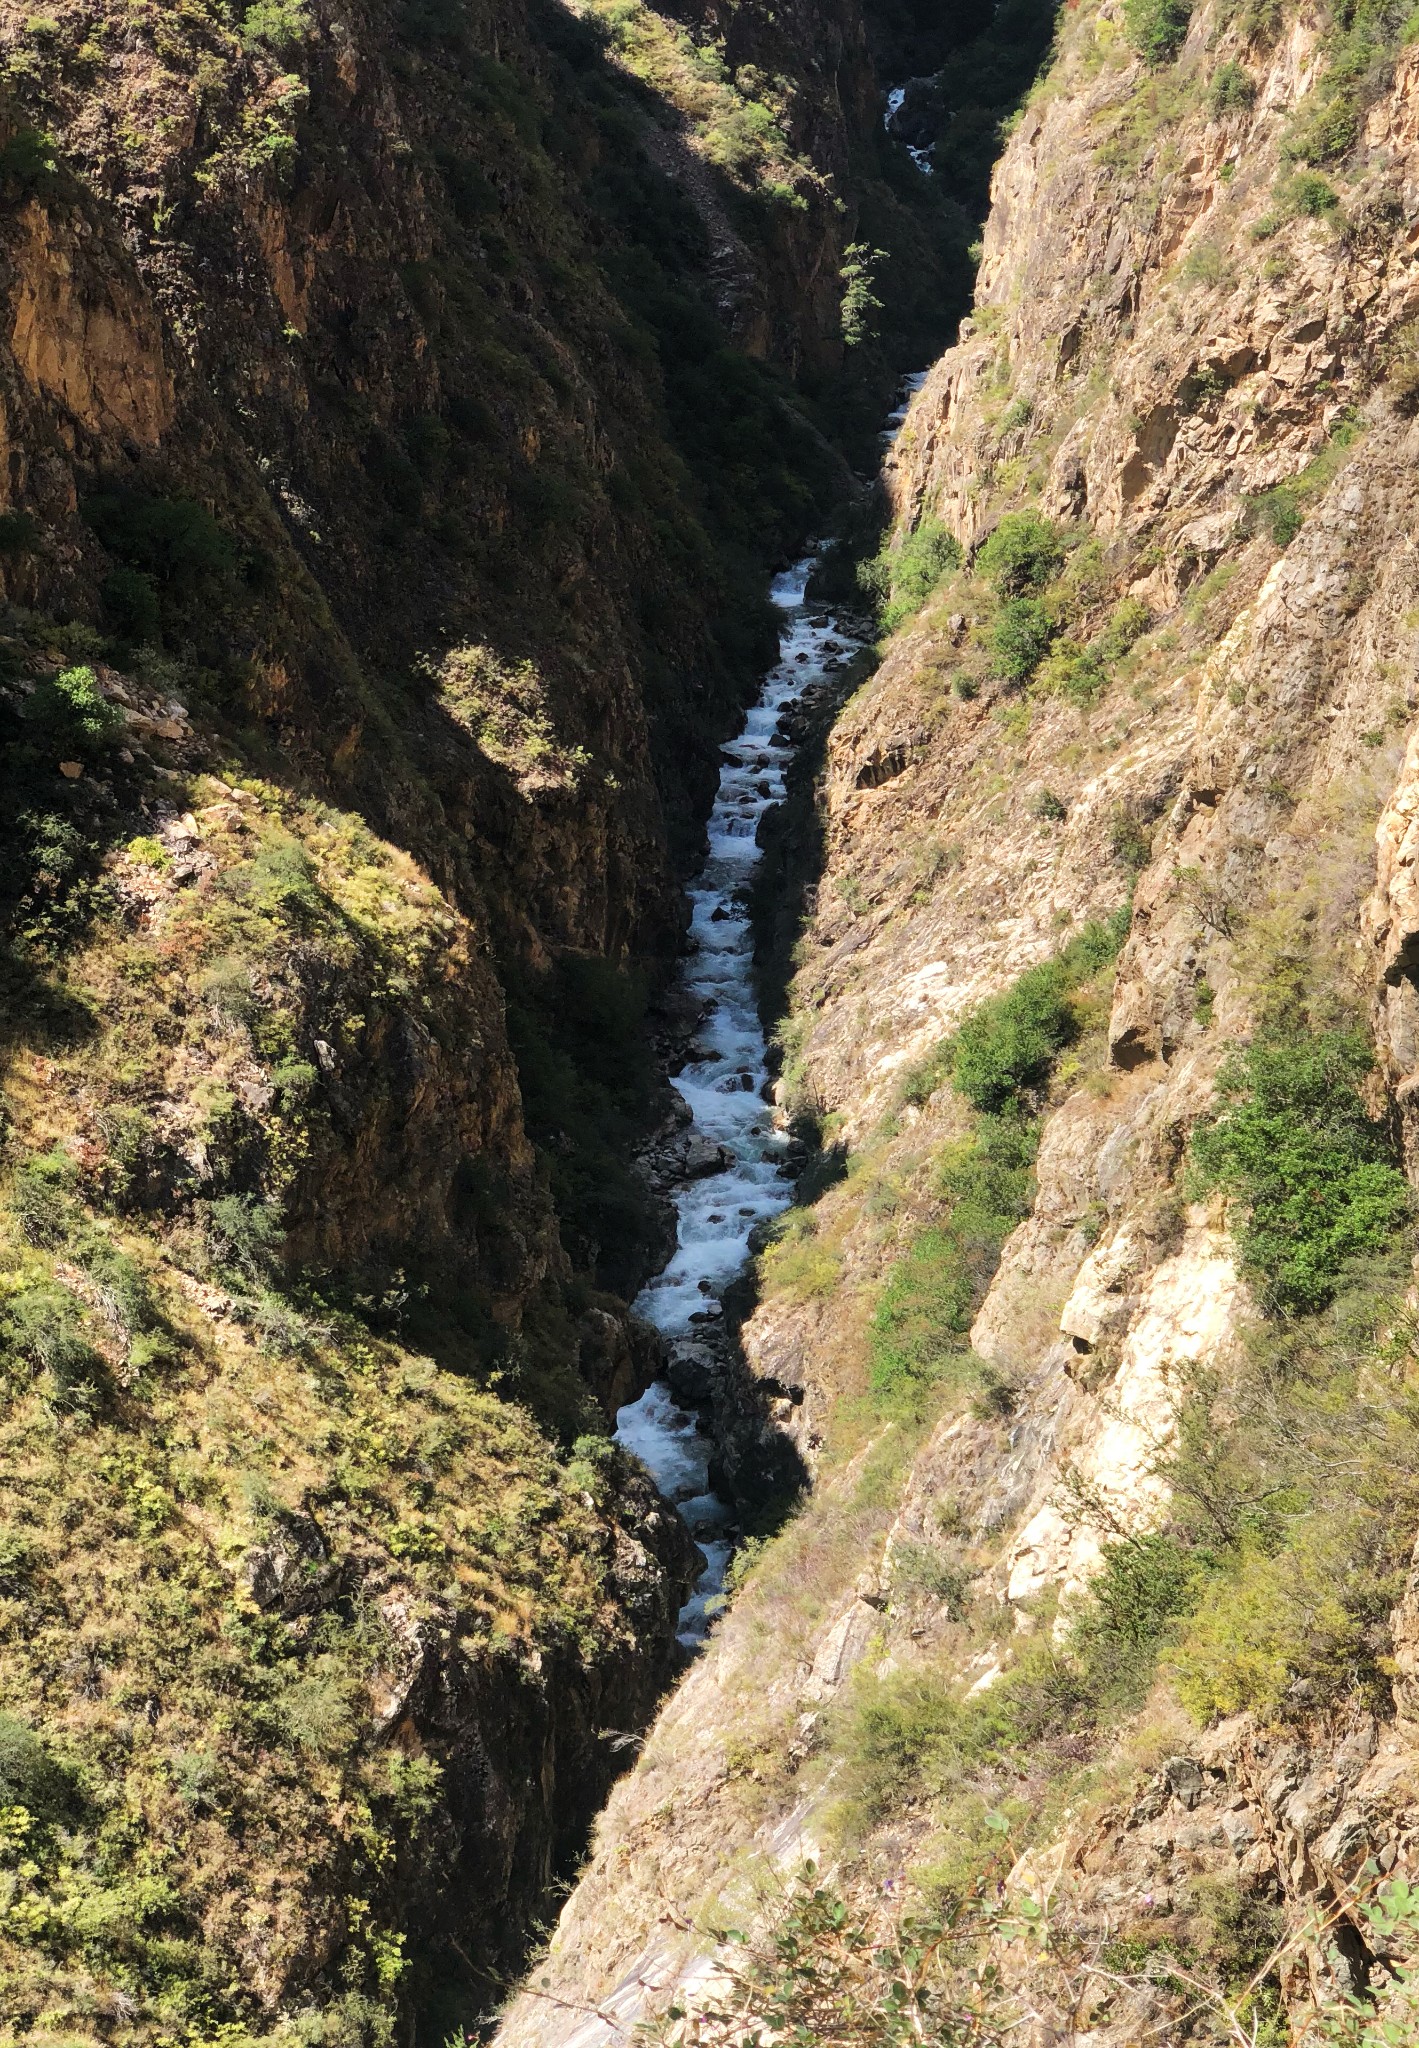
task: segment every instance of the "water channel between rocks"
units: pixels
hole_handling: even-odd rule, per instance
[[[721,1318],[720,1297],[748,1262],[750,1232],[791,1204],[794,1177],[785,1118],[768,1104],[767,1050],[756,997],[747,892],[760,858],[757,834],[765,812],[783,800],[794,743],[782,726],[784,714],[830,683],[863,644],[862,630],[805,601],[808,582],[819,557],[815,550],[775,581],[771,595],[783,618],[779,662],[768,674],[738,738],[722,749],[722,773],[708,828],[709,856],[691,888],[690,952],[680,974],[680,987],[705,1008],[688,1061],[674,1082],[692,1115],[691,1148],[698,1162],[716,1167],[676,1187],[677,1250],[665,1269],[644,1288],[633,1307],[667,1339],[672,1352],[696,1345]],[[712,1489],[710,1469],[715,1447],[694,1413],[679,1404],[660,1379],[617,1415],[617,1441],[642,1459],[662,1492],[675,1503],[705,1557],[705,1567],[678,1619],[678,1639],[689,1649],[702,1643],[720,1606],[736,1536],[734,1509]],[[894,437],[921,377],[907,379],[883,438]]]

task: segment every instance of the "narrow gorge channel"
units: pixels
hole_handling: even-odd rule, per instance
[[[1317,2048],[1412,2048],[1419,2031],[1419,16],[1388,0],[187,0],[0,0],[0,1913],[0,2048]]]
[[[649,1282],[632,1307],[670,1346],[669,1373],[617,1414],[616,1440],[644,1462],[662,1493],[675,1504],[704,1554],[705,1568],[679,1618],[678,1640],[687,1650],[699,1646],[723,1605],[725,1578],[738,1534],[735,1505],[711,1484],[717,1450],[704,1412],[695,1412],[694,1392],[706,1393],[716,1354],[725,1343],[723,1297],[746,1270],[755,1234],[791,1205],[802,1161],[790,1162],[789,1116],[775,1106],[755,970],[750,894],[762,858],[761,827],[768,812],[784,801],[795,744],[784,715],[811,710],[840,692],[840,677],[867,642],[865,620],[813,602],[809,591],[823,551],[816,547],[774,581],[770,595],[782,622],[778,656],[737,737],[725,747],[719,785],[707,828],[709,856],[688,890],[691,912],[688,957],[676,984],[698,1016],[693,1043],[674,1085],[689,1115],[688,1140],[696,1171],[675,1190],[676,1249],[666,1268]],[[880,439],[889,448],[926,373],[907,376]]]

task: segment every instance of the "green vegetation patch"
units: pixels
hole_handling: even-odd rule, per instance
[[[1374,1061],[1360,1034],[1337,1031],[1258,1044],[1228,1061],[1217,1081],[1222,1114],[1194,1135],[1191,1154],[1198,1189],[1222,1188],[1245,1214],[1236,1229],[1242,1268],[1272,1313],[1308,1314],[1329,1305],[1348,1262],[1383,1249],[1412,1215],[1412,1196],[1385,1123],[1371,1115],[1360,1092]]]
[[[1155,67],[1170,63],[1176,56],[1186,37],[1192,13],[1190,0],[1124,0],[1125,29],[1134,48],[1147,64]]]
[[[1283,153],[1293,160],[1316,164],[1337,162],[1348,155],[1358,140],[1367,108],[1390,86],[1396,52],[1419,32],[1419,21],[1407,0],[1355,0],[1355,4],[1337,7],[1326,41],[1327,61],[1319,79],[1299,105],[1283,142]]]
[[[1129,914],[1126,906],[1111,918],[1085,927],[1055,958],[1027,971],[1003,995],[990,999],[965,1018],[943,1050],[954,1087],[978,1112],[1018,1111],[1029,1094],[1045,1082],[1059,1053],[1077,1037],[1081,1019],[1071,996],[1114,960],[1127,933]]]
[[[888,1402],[918,1402],[925,1387],[962,1372],[977,1386],[987,1409],[1009,1410],[1010,1392],[969,1357],[967,1340],[973,1318],[995,1272],[1003,1242],[1030,1210],[1042,1095],[1060,1053],[1078,1037],[1087,1013],[1086,986],[1112,964],[1126,936],[1129,913],[1125,907],[1114,918],[1087,926],[1055,958],[1027,971],[1008,990],[974,1009],[905,1081],[901,1100],[921,1105],[948,1080],[977,1116],[968,1135],[946,1147],[937,1163],[934,1193],[945,1211],[942,1220],[917,1237],[888,1275],[870,1324],[869,1375],[873,1393]]]
[[[1003,1241],[1028,1212],[1033,1192],[1032,1168],[1039,1138],[1034,1122],[1010,1118],[982,1118],[970,1136],[949,1146],[938,1163],[935,1192],[946,1207],[946,1221],[920,1234],[891,1270],[874,1310],[869,1333],[869,1381],[874,1394],[891,1402],[913,1401],[929,1386],[962,1372],[973,1382],[981,1378],[980,1362],[970,1357],[967,1342],[972,1321],[997,1266]]]
[[[877,602],[879,625],[883,633],[892,633],[916,614],[944,579],[960,567],[963,553],[958,542],[944,522],[928,514],[897,548],[888,547],[858,569],[859,587]]]

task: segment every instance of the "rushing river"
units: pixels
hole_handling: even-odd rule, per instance
[[[721,1172],[688,1181],[676,1191],[677,1249],[666,1269],[646,1286],[634,1306],[671,1344],[696,1338],[717,1316],[719,1295],[745,1268],[752,1228],[780,1213],[792,1200],[793,1169],[786,1163],[787,1133],[765,1099],[768,1089],[766,1046],[755,993],[747,890],[759,861],[758,828],[768,808],[783,800],[793,746],[779,725],[784,712],[842,668],[862,636],[804,600],[816,552],[776,580],[771,594],[783,617],[779,661],[767,677],[738,738],[724,748],[719,788],[708,826],[709,856],[691,888],[690,950],[680,985],[707,1006],[689,1062],[675,1082],[693,1116],[693,1129],[729,1162]],[[665,1383],[657,1381],[641,1399],[619,1411],[617,1440],[644,1460],[664,1495],[675,1502],[703,1551],[706,1566],[679,1620],[680,1641],[690,1648],[702,1641],[721,1600],[733,1542],[733,1510],[710,1487],[712,1444],[694,1414],[677,1405]]]
[[[860,627],[806,602],[807,585],[819,558],[816,549],[775,581],[770,594],[782,617],[779,654],[737,738],[722,749],[722,772],[708,828],[708,857],[689,892],[692,914],[689,951],[679,984],[706,1007],[691,1058],[675,1082],[693,1117],[693,1132],[728,1162],[720,1172],[686,1181],[676,1190],[677,1250],[667,1267],[640,1293],[634,1309],[674,1346],[698,1338],[718,1317],[720,1297],[747,1265],[751,1230],[791,1204],[793,1177],[783,1119],[768,1106],[767,1050],[756,1001],[748,890],[759,861],[758,830],[766,811],[783,800],[793,744],[780,725],[784,712],[833,678],[863,643]],[[675,1503],[703,1552],[705,1567],[679,1619],[679,1640],[689,1649],[702,1643],[723,1599],[726,1572],[735,1544],[734,1510],[709,1483],[713,1444],[694,1413],[677,1404],[665,1382],[656,1381],[641,1399],[619,1410],[616,1440],[643,1460],[664,1495]],[[899,431],[925,372],[905,378],[882,438],[889,444]]]

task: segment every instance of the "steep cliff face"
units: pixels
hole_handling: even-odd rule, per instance
[[[0,725],[10,778],[0,840],[5,936],[0,1342],[7,1392],[0,1504],[1,2029],[8,2040],[437,2039],[476,2016],[524,1946],[674,1667],[673,1619],[698,1562],[681,1524],[607,1440],[611,1417],[655,1366],[624,1304],[656,1257],[665,1219],[631,1162],[665,1108],[645,1011],[674,954],[716,746],[764,647],[766,574],[839,486],[892,340],[844,356],[841,263],[863,213],[901,220],[917,273],[886,318],[903,335],[928,316],[936,229],[921,195],[895,196],[857,9],[735,10],[732,19],[439,1],[101,7],[0,8],[0,274],[10,318],[0,337]]]
[[[828,2039],[894,2039],[892,1978],[922,1988],[928,2029],[977,2011],[984,2038],[1094,2039],[1302,2037],[1318,2001],[1366,1993],[1381,2016],[1330,2016],[1342,2039],[1412,2018],[1393,1973],[1415,1940],[1374,1898],[1413,1865],[1409,1435],[1409,1257],[1395,1161],[1412,1157],[1413,407],[1414,57],[1379,18],[1106,5],[1065,15],[1055,58],[1000,159],[974,312],[915,400],[887,464],[896,530],[869,575],[889,631],[882,664],[834,725],[812,821],[781,1095],[811,1113],[840,1178],[804,1203],[765,1258],[743,1345],[760,1373],[803,1390],[789,1425],[817,1475],[812,1503],[753,1564],[729,1618],[616,1793],[543,1970],[503,2026],[508,2042],[613,2038],[594,2018],[688,2008],[708,2041],[791,2014]],[[805,1856],[829,1872],[827,1901],[794,1881]],[[1357,1171],[1380,1206],[1350,1207]]]

